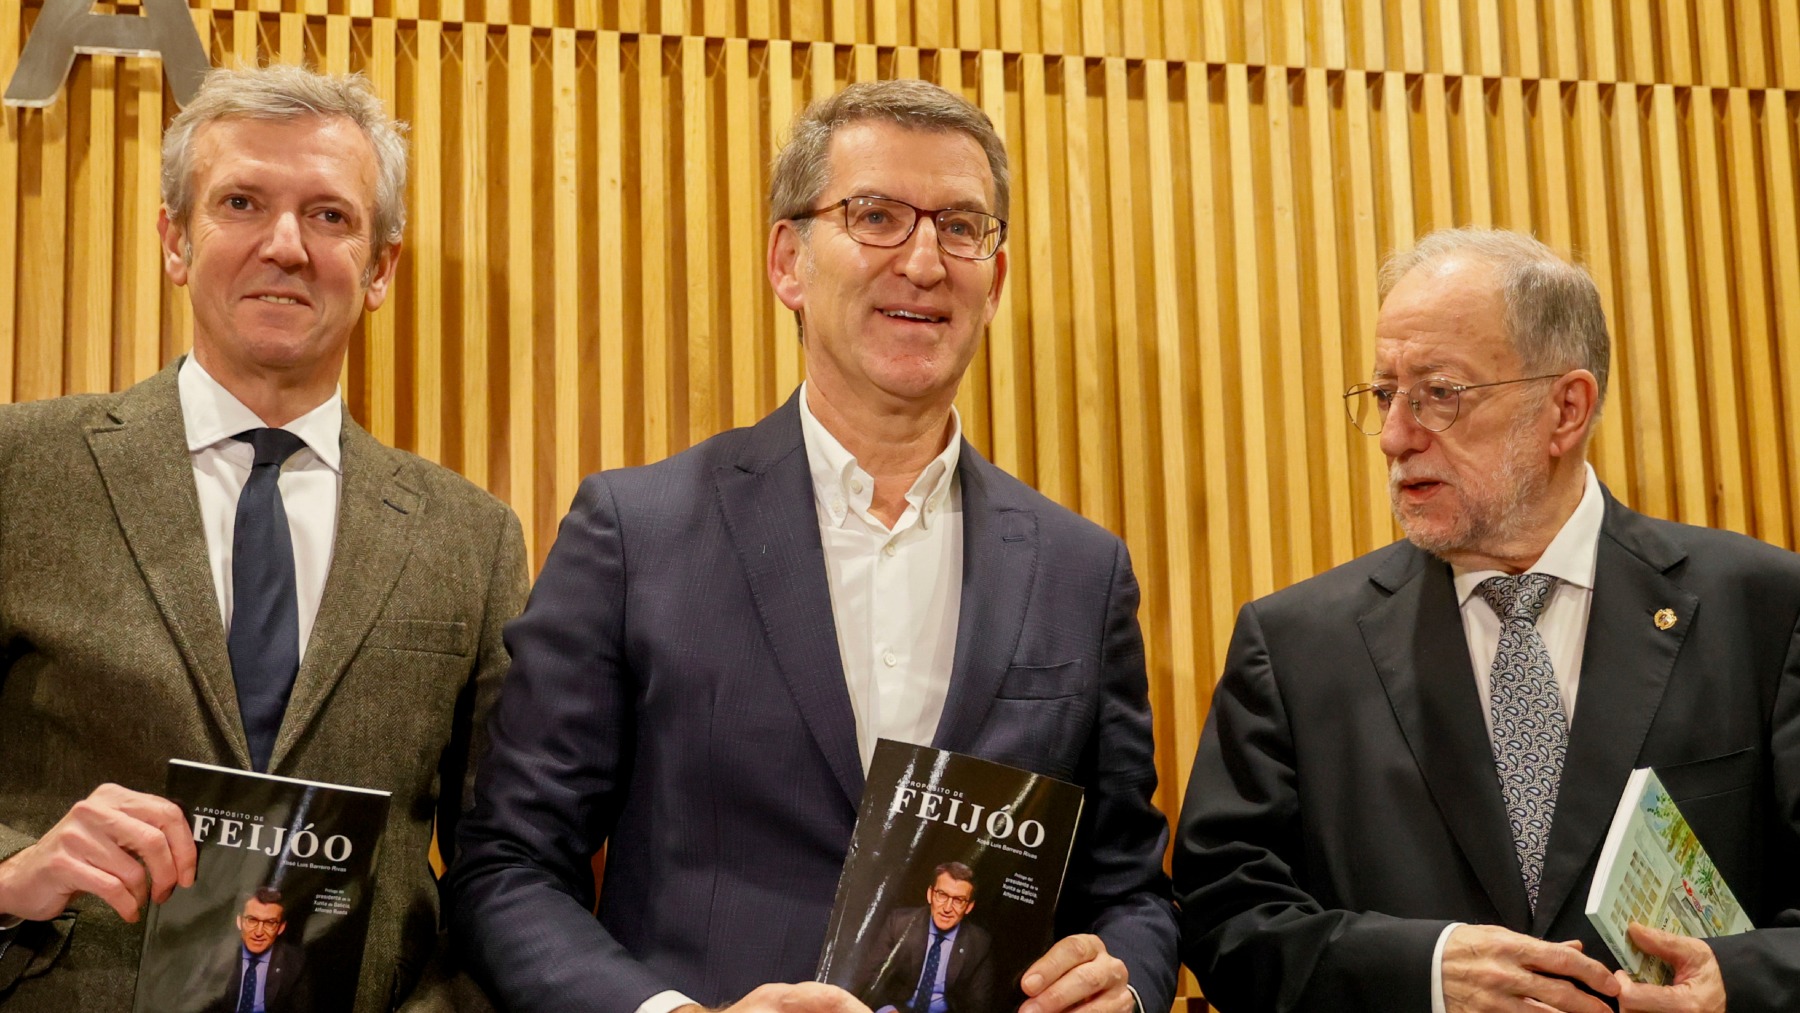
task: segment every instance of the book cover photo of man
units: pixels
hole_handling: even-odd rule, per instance
[[[990,934],[968,918],[976,908],[974,875],[968,864],[952,861],[936,866],[931,884],[924,892],[925,906],[901,908],[889,914],[870,951],[860,979],[866,985],[853,991],[876,1013],[975,1013],[999,1007],[996,997]]]

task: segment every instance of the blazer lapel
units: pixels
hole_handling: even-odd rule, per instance
[[[797,395],[745,435],[745,448],[736,463],[718,468],[715,481],[722,517],[750,588],[752,600],[793,702],[852,806],[861,798],[864,781],[853,711],[838,646],[811,479],[801,433]]]
[[[964,440],[959,461],[964,530],[963,568],[959,619],[951,680],[933,745],[938,748],[967,752],[975,741],[1017,649],[1034,580],[1038,553],[1038,534],[1036,513],[1015,504],[1001,501],[991,480],[996,468]]]
[[[204,708],[221,731],[238,766],[250,766],[217,596],[215,592],[177,389],[178,361],[120,395],[104,419],[88,429],[87,440],[126,542],[186,666]]]
[[[1571,896],[1589,862],[1601,846],[1619,801],[1619,794],[1642,749],[1686,635],[1699,609],[1699,599],[1665,575],[1685,555],[1608,494],[1596,565],[1595,579],[1576,705],[1533,926],[1538,933],[1546,932],[1560,910],[1570,902],[1585,905],[1586,897]],[[1679,619],[1669,630],[1659,629],[1652,618],[1662,608],[1671,608]]]
[[[1408,546],[1402,546],[1372,580],[1392,595],[1359,619],[1365,643],[1411,751],[1439,811],[1493,903],[1502,925],[1522,932],[1530,922],[1530,908],[1517,863],[1509,822],[1506,816],[1448,565]]]
[[[348,668],[394,588],[410,552],[414,516],[427,506],[421,493],[407,482],[406,459],[383,446],[353,422],[346,410],[342,438],[342,481],[332,559],[321,602],[270,760],[271,772],[277,769]]]

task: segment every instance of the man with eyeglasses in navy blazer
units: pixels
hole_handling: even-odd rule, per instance
[[[1078,782],[1088,794],[1057,918],[1059,941],[1024,974],[1025,1013],[1114,1012],[1167,1009],[1174,993],[1175,917],[1161,865],[1168,823],[1150,804],[1156,781],[1135,580],[1122,542],[995,468],[964,441],[952,400],[1001,297],[1008,174],[1004,147],[985,114],[958,96],[918,80],[858,84],[804,112],[773,173],[767,273],[777,298],[800,318],[808,382],[774,414],[653,466],[602,473],[583,482],[524,614],[507,629],[513,665],[451,879],[454,933],[472,967],[505,1009],[653,1013],[735,1002],[735,1009],[864,1010],[846,991],[811,982],[872,752],[878,737],[933,744]],[[589,858],[604,845],[607,861],[596,914]]]

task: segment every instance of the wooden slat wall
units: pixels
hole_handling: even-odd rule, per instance
[[[1368,370],[1379,258],[1423,230],[1470,222],[1528,229],[1593,266],[1618,338],[1612,395],[1592,456],[1613,490],[1648,513],[1743,531],[1792,548],[1800,535],[1800,7],[1786,0],[806,0],[195,0],[193,16],[216,63],[274,59],[365,71],[413,128],[412,222],[400,285],[355,341],[345,385],[354,412],[378,435],[458,469],[515,505],[540,560],[582,473],[655,460],[773,408],[801,378],[793,325],[762,279],[767,159],[798,107],[855,79],[916,75],[958,90],[990,112],[1008,139],[1017,175],[1009,292],[959,401],[970,438],[1004,466],[1129,540],[1142,585],[1164,809],[1175,812],[1237,605],[1393,539],[1378,448],[1345,424],[1337,393]],[[44,111],[5,110],[0,139],[0,397],[21,400],[128,385],[188,346],[187,299],[162,280],[153,239],[159,129],[173,110],[152,60],[80,58],[61,101]],[[0,76],[9,78],[39,4],[0,14]]]

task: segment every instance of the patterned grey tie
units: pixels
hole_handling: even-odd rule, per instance
[[[1539,572],[1495,577],[1482,581],[1475,591],[1492,606],[1502,623],[1490,677],[1490,702],[1492,746],[1499,782],[1515,841],[1516,854],[1531,907],[1535,912],[1543,866],[1567,746],[1568,726],[1550,657],[1536,624],[1556,583],[1556,578]]]

